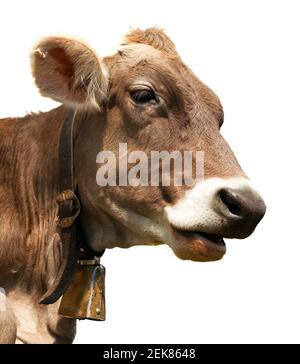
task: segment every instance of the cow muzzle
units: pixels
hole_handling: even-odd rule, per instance
[[[235,238],[242,239],[248,237],[253,231],[264,215],[266,210],[266,206],[262,198],[249,180],[245,178],[232,178],[228,179],[214,178],[210,178],[201,183],[196,184],[191,190],[186,191],[184,196],[174,204],[166,207],[165,211],[172,230],[173,234],[170,244],[176,255],[183,259],[189,259],[198,261],[215,260],[221,259],[225,253],[226,247],[223,238]]]

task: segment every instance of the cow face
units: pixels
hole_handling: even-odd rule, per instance
[[[154,28],[144,31],[133,31],[126,38],[123,46],[117,54],[100,60],[91,49],[79,42],[58,38],[48,38],[39,44],[33,54],[33,74],[42,93],[66,104],[85,110],[85,119],[77,139],[75,168],[83,210],[81,218],[83,229],[93,249],[118,246],[125,247],[141,244],[156,244],[167,243],[179,258],[200,261],[221,259],[226,250],[223,238],[244,238],[250,235],[265,213],[265,204],[239,165],[233,153],[219,131],[223,122],[223,111],[219,99],[208,87],[203,84],[181,60],[169,38],[159,30]],[[157,184],[150,180],[152,165],[150,159],[153,151],[179,152],[184,157],[184,151],[191,151],[191,168],[194,173],[197,166],[196,152],[203,151],[204,177],[189,184],[175,184],[176,173],[183,177],[187,172],[184,168],[180,171],[175,170],[176,162],[170,163],[170,184],[163,184],[161,175]],[[143,152],[137,155],[147,157],[148,174],[145,183],[135,183],[141,181],[141,169],[135,174],[134,184],[130,184],[130,173],[125,183],[120,180],[121,163],[124,159],[119,144],[126,145],[126,153]],[[115,156],[120,163],[111,162],[106,172],[117,176],[113,184],[99,186],[96,177],[99,172],[96,162],[105,162],[96,156],[103,151],[107,152],[106,157]],[[129,161],[129,167],[142,160],[138,157]]]

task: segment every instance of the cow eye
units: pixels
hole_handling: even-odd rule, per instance
[[[149,89],[149,90],[144,89],[142,90],[135,90],[130,93],[130,95],[133,101],[137,103],[142,104],[151,102],[152,103],[156,103],[157,101],[156,95],[155,94],[153,90]]]

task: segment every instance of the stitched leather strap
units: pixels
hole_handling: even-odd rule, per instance
[[[59,185],[60,193],[57,198],[58,208],[58,214],[56,221],[61,239],[62,249],[62,262],[57,275],[53,283],[41,299],[39,303],[46,304],[51,304],[57,301],[66,290],[70,283],[75,272],[79,252],[76,233],[76,227],[74,223],[80,211],[80,203],[74,191],[73,135],[76,112],[69,109],[61,131],[59,150]]]

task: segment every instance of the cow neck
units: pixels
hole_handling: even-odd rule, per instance
[[[57,228],[61,239],[63,260],[54,282],[42,297],[39,303],[46,304],[51,304],[55,302],[62,296],[69,286],[76,271],[78,260],[89,260],[101,257],[105,251],[103,250],[98,253],[93,251],[86,242],[83,235],[77,218],[80,212],[81,207],[79,199],[76,192],[76,187],[74,181],[74,126],[76,118],[76,110],[68,109],[63,125],[60,136],[58,165],[59,173],[59,194],[57,198],[58,210],[56,221]]]

